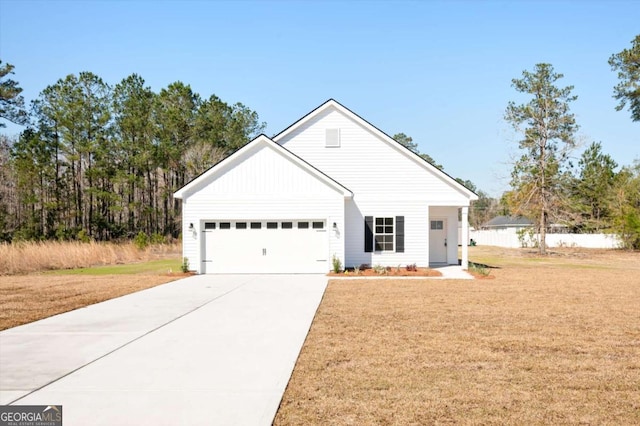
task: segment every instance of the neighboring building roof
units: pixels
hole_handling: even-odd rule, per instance
[[[471,200],[477,200],[478,196],[445,172],[434,166],[412,151],[407,148],[373,125],[335,100],[330,99],[276,135],[271,139],[279,144],[281,140],[328,109],[333,108],[341,112],[354,121],[387,143],[397,148],[409,159],[418,163],[436,175],[467,196]]]
[[[310,164],[282,146],[276,143],[265,135],[261,134],[253,140],[213,166],[181,188],[174,193],[175,198],[182,199],[213,180],[221,173],[234,166],[235,163],[243,161],[247,154],[256,150],[263,146],[267,146],[289,159],[299,167],[334,189],[341,193],[348,198],[352,197],[353,193],[348,189]]]
[[[497,216],[487,222],[480,227],[483,228],[498,228],[521,227],[525,227],[535,225],[532,221],[527,218],[520,216]]]

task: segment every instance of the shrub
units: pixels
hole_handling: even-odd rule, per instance
[[[478,274],[484,276],[488,276],[490,272],[486,265],[478,264],[473,262],[469,262],[469,269],[470,271]]]
[[[143,250],[148,247],[149,243],[149,239],[147,235],[143,232],[141,231],[135,236],[134,241],[134,243],[138,249]]]
[[[413,272],[417,271],[417,265],[414,263],[406,266],[406,270],[409,271],[413,271]]]
[[[386,275],[387,273],[387,268],[379,264],[375,265],[373,267],[374,272],[379,275]]]
[[[167,240],[165,236],[159,233],[155,232],[151,235],[149,242],[150,240],[150,244],[166,244]]]
[[[536,233],[534,227],[526,227],[528,228],[523,228],[516,231],[517,236],[522,248],[526,248],[530,247],[537,248],[539,243],[536,237]]]
[[[77,240],[84,243],[87,243],[91,241],[91,238],[84,229],[80,229],[80,230],[77,234]]]
[[[342,271],[343,269],[341,260],[334,254],[332,257],[332,269],[334,273],[338,273]]]
[[[183,273],[185,273],[189,272],[189,261],[187,257],[183,257],[183,260],[181,265],[181,269]]]
[[[360,273],[360,267],[357,266],[353,268],[353,270],[354,274],[359,275]]]

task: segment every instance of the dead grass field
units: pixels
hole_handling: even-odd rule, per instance
[[[154,274],[82,276],[78,275],[47,275],[36,274],[17,276],[0,276],[0,330],[13,327],[110,299],[172,281],[180,277],[176,276]]]
[[[489,265],[494,279],[469,281],[403,280],[331,281],[301,353],[275,419],[275,425],[306,424],[362,425],[501,424],[525,425],[548,424],[622,425],[640,424],[640,253],[599,250],[555,249],[550,256],[540,257],[531,251],[472,246],[469,259]]]
[[[108,265],[138,262],[171,257],[179,257],[181,250],[180,243],[151,245],[144,249],[138,249],[133,243],[69,242],[46,241],[44,242],[19,242],[11,244],[0,243],[0,276],[22,274],[51,270],[79,268],[101,265]]]
[[[0,244],[0,330],[27,323],[171,281],[181,277],[179,256],[180,248],[178,244],[165,244],[153,245],[141,250],[133,244],[64,242],[23,242],[12,244]],[[97,265],[117,265],[107,267],[83,269]],[[38,272],[56,270],[56,274],[44,274]]]

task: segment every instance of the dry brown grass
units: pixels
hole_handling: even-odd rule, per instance
[[[455,424],[640,424],[640,253],[594,250],[557,250],[549,257],[540,257],[525,250],[511,250],[476,247],[470,251],[472,261],[500,268],[490,270],[495,279],[470,281],[404,280],[331,281],[306,341],[276,417],[275,424],[400,424],[404,425]]]
[[[0,275],[10,275],[21,274],[58,269],[68,269],[102,265],[118,264],[143,261],[173,256],[179,256],[180,248],[178,244],[154,245],[142,250],[138,249],[133,243],[120,244],[108,243],[54,242],[20,242],[12,244],[0,243]]]
[[[36,274],[19,276],[0,276],[0,330],[6,329],[110,299],[148,288],[177,279],[178,275],[141,274],[137,275],[107,275],[97,276],[75,275],[47,275]]]

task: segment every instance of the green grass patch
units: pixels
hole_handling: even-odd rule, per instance
[[[469,262],[469,270],[475,273],[479,274],[483,276],[488,276],[490,272],[488,266],[484,264]]]
[[[155,260],[146,262],[116,265],[95,266],[95,267],[48,271],[47,274],[60,275],[123,275],[146,274],[165,274],[171,271],[178,274],[181,270],[181,258],[169,259]]]

